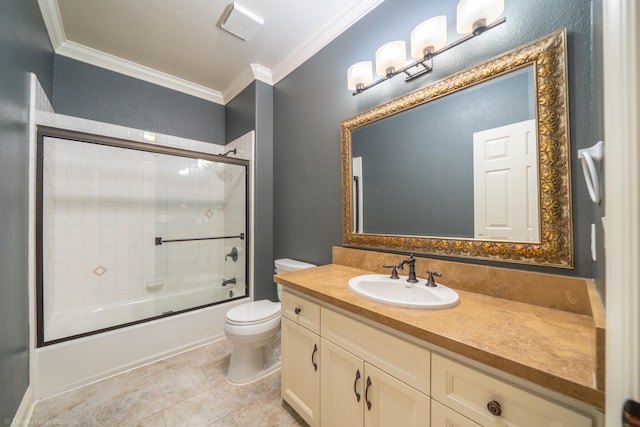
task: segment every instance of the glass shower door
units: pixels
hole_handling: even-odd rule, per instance
[[[37,216],[40,220],[36,231],[40,260],[37,266],[38,346],[115,328],[174,313],[223,302],[248,295],[247,276],[247,161],[146,144],[136,144],[108,138],[93,142],[85,133],[81,139],[66,139],[41,135],[38,145]]]
[[[164,314],[247,296],[246,275],[246,257],[247,177],[246,168],[242,165],[214,162],[209,160],[171,156],[165,156],[157,161],[156,210],[156,265],[157,279],[148,285],[148,290],[156,294],[157,314]]]

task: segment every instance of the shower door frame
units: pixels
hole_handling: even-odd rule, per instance
[[[36,145],[35,218],[36,222],[35,233],[35,265],[36,327],[36,347],[42,347],[110,331],[216,305],[244,298],[248,298],[250,294],[250,242],[250,204],[249,161],[247,160],[174,147],[141,142],[90,133],[41,125],[38,125],[36,131]],[[240,296],[184,309],[168,312],[134,321],[56,339],[45,341],[44,332],[44,239],[43,214],[44,200],[44,137],[49,137],[112,147],[190,158],[243,166],[245,170],[245,225],[244,238],[246,247],[245,256],[245,294]]]

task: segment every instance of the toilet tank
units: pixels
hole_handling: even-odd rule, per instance
[[[302,270],[307,268],[316,267],[316,265],[296,260],[287,258],[275,260],[275,268],[276,274],[293,271]]]
[[[286,258],[282,259],[275,260],[275,270],[276,274],[294,271],[301,270],[313,267],[316,267],[316,265],[296,260]],[[281,295],[282,285],[277,282],[277,294],[278,300],[281,300]]]

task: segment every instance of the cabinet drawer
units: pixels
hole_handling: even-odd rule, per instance
[[[432,355],[432,398],[457,412],[482,425],[501,425],[539,427],[589,427],[593,425],[593,420],[589,417],[537,396],[466,366],[453,361],[436,354]],[[494,411],[497,415],[493,415],[487,407],[491,401]]]
[[[292,320],[302,326],[317,334],[320,332],[320,309],[319,305],[304,298],[293,294],[283,289],[281,296],[281,309],[282,315]]]
[[[429,396],[430,388],[430,351],[382,331],[329,309],[322,306],[321,311],[321,336],[330,341],[425,394]]]

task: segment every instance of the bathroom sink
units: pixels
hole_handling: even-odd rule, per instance
[[[349,280],[348,287],[355,294],[370,300],[390,305],[402,307],[430,309],[436,309],[453,307],[459,303],[459,295],[454,290],[439,284],[435,287],[426,287],[426,279],[419,279],[418,283],[407,283],[407,276],[402,276],[398,279],[392,279],[386,274],[369,274],[355,277]]]

